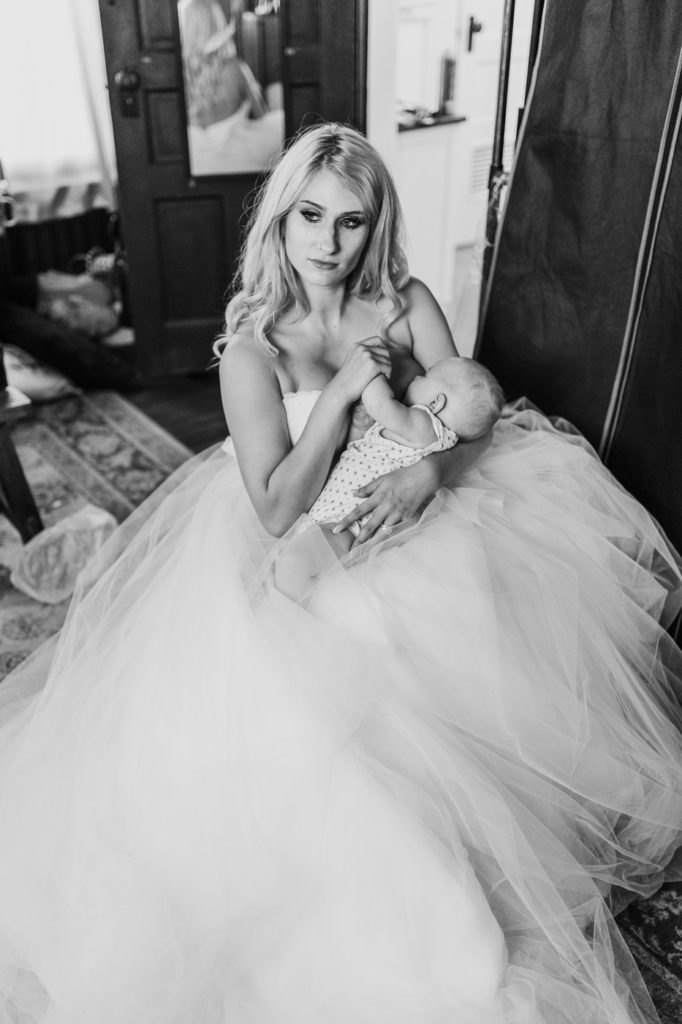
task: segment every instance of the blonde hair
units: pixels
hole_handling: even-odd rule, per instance
[[[227,305],[224,334],[214,344],[217,356],[242,325],[252,323],[256,340],[275,356],[277,349],[267,337],[282,315],[293,309],[302,317],[310,311],[303,288],[286,255],[284,237],[286,219],[312,176],[322,169],[332,172],[357,196],[369,221],[370,231],[363,253],[347,284],[349,292],[372,301],[388,298],[389,309],[384,319],[384,329],[400,315],[404,305],[398,293],[408,281],[407,263],[403,249],[403,220],[395,187],[390,174],[379,154],[363,136],[352,128],[332,123],[305,129],[282,155],[256,197],[235,281],[236,292]]]
[[[500,417],[505,400],[501,386],[491,371],[476,360],[466,357],[449,357],[434,364],[426,374],[446,393],[446,404],[439,416],[449,426],[457,432],[462,440],[473,440],[486,434]]]

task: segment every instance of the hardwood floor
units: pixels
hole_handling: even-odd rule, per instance
[[[227,431],[220,398],[217,371],[209,371],[203,374],[171,377],[151,381],[141,388],[125,392],[125,397],[147,415],[196,453],[226,438]]]

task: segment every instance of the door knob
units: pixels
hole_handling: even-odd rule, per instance
[[[468,33],[467,52],[471,52],[473,48],[473,39],[474,35],[482,31],[484,25],[473,16],[470,16],[469,20]]]
[[[140,76],[135,68],[128,66],[116,72],[114,82],[119,95],[120,112],[122,117],[130,118],[139,117],[139,92],[141,84]]]

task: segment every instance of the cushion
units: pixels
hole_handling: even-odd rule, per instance
[[[110,306],[105,306],[93,302],[79,295],[66,295],[64,296],[41,300],[38,306],[38,312],[49,319],[80,332],[94,339],[103,337],[113,332],[118,327],[118,317],[114,309]]]
[[[81,391],[65,376],[57,370],[48,366],[16,346],[4,344],[3,349],[4,366],[8,384],[16,388],[34,402],[38,403],[49,401],[69,395],[77,394]]]

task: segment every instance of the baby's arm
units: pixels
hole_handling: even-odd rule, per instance
[[[434,431],[432,422],[423,409],[408,407],[396,399],[386,377],[381,373],[367,385],[362,394],[362,403],[369,415],[391,433],[396,435],[407,445],[416,448],[426,447],[434,440]]]

